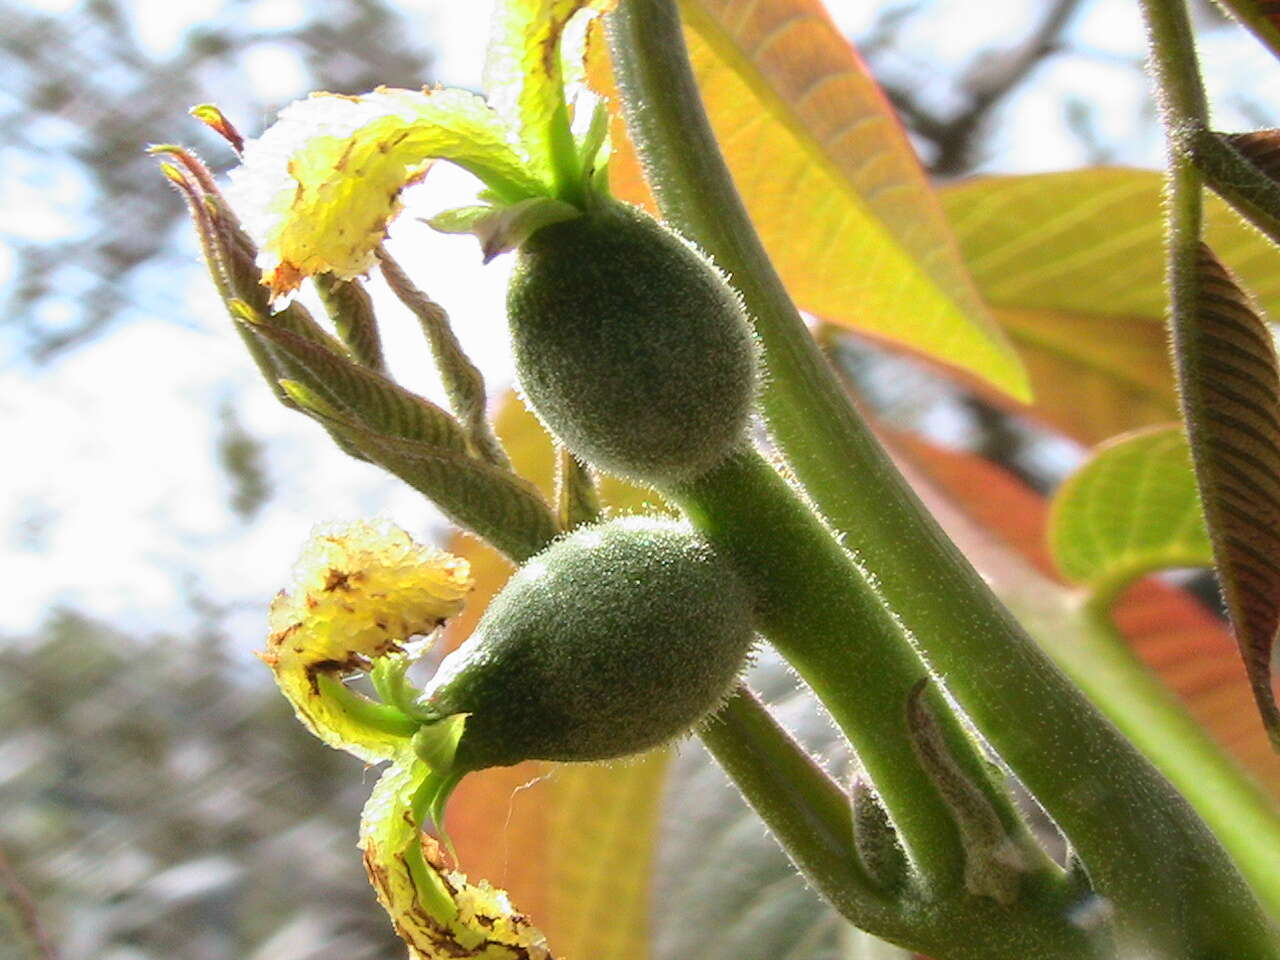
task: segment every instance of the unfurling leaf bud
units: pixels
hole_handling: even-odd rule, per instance
[[[855,848],[859,862],[870,880],[886,891],[898,890],[908,881],[910,868],[893,824],[870,783],[860,774],[854,777],[851,787],[851,801]]]

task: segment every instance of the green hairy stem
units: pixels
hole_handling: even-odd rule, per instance
[[[908,630],[923,656],[984,735],[1064,830],[1099,893],[1115,911],[1128,947],[1163,957],[1279,957],[1273,933],[1231,861],[1183,798],[1044,656],[919,503],[826,366],[756,238],[706,120],[685,51],[674,0],[626,0],[611,17],[610,42],[631,132],[667,220],[706,249],[742,292],[763,344],[768,370],[761,402],[774,440],[821,515],[875,577],[880,601]],[[839,666],[816,656],[806,673],[834,714],[849,709]],[[788,565],[777,558],[761,575],[789,579]],[[866,609],[849,610],[850,628],[868,621]],[[761,509],[755,502],[739,504],[748,516]],[[815,591],[821,608],[835,602]]]
[[[963,835],[954,800],[917,755],[918,733],[907,711],[909,697],[928,673],[866,581],[818,518],[756,452],[745,448],[702,477],[668,492],[709,540],[734,563],[753,591],[759,627],[807,681],[852,742],[860,761],[879,791],[917,873],[916,899],[933,907],[935,916],[918,904],[896,917],[897,926],[868,928],[873,932],[929,951],[942,958],[1051,956],[1099,957],[1089,931],[1072,926],[1068,916],[1081,895],[1033,843],[1002,792],[989,782],[983,762],[936,689],[927,693],[937,736],[970,790],[980,790],[1003,828],[1004,854],[1019,874],[1012,902],[1001,905],[974,882],[975,856],[982,855]],[[862,888],[851,884],[847,890],[822,888],[856,922],[869,923]],[[768,823],[779,815],[768,792],[745,790]],[[1004,911],[1002,924],[983,923],[978,918],[998,906]],[[736,727],[747,732],[760,726],[753,722]]]

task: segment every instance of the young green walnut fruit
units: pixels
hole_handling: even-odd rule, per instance
[[[508,314],[518,375],[524,395],[539,418],[575,455],[601,469],[654,485],[691,479],[719,462],[742,439],[756,396],[756,343],[740,298],[717,269],[691,245],[643,211],[608,198],[597,198],[582,216],[538,229],[521,247],[508,295]]]
[[[748,662],[754,635],[749,595],[734,571],[697,534],[678,522],[652,517],[629,517],[580,528],[528,561],[493,600],[471,637],[444,661],[420,701],[429,713],[440,717],[467,714],[452,768],[464,772],[528,760],[587,761],[608,759],[643,751],[687,732],[726,698]]]

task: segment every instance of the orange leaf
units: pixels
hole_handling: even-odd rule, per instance
[[[691,62],[707,113],[738,190],[773,263],[799,307],[822,318],[907,347],[976,376],[1005,393],[1025,400],[1029,388],[1020,361],[989,313],[965,267],[941,207],[896,116],[868,70],[817,0],[682,0],[681,9]],[[621,125],[614,123],[610,182],[617,196],[643,203],[648,195]],[[589,78],[600,93],[614,91],[600,43],[589,45]]]

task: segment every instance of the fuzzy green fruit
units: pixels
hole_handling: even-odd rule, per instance
[[[718,463],[742,438],[756,395],[756,346],[740,298],[714,266],[684,240],[640,210],[606,198],[580,217],[542,228],[523,244],[508,295],[508,315],[520,385],[532,408],[549,430],[580,458],[606,471],[655,485],[691,479]]]
[[[703,540],[680,523],[649,517],[632,517],[581,528],[528,561],[495,597],[470,639],[446,659],[422,698],[427,711],[438,716],[468,714],[454,762],[455,770],[466,771],[536,759],[567,761],[601,760],[639,752],[679,736],[721,703],[745,668],[753,639],[750,601],[744,585]]]

